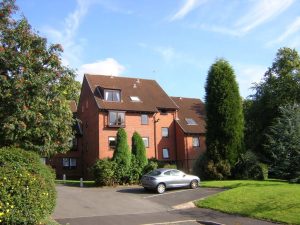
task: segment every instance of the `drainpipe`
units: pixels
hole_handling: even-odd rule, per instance
[[[174,146],[175,150],[174,148],[175,152],[175,158],[176,164],[177,166],[178,155],[177,148],[178,150],[177,145],[177,132],[176,125],[177,127],[176,123],[178,122],[174,121],[177,119],[177,111],[175,111],[175,117],[173,121],[174,125],[174,140],[175,144]]]
[[[156,132],[156,124],[158,121],[155,117],[157,113],[155,113],[153,117],[154,119],[154,146],[155,154],[155,158],[158,159],[157,156],[157,147]]]
[[[187,138],[189,137],[185,136],[185,147],[186,155],[187,169],[188,171],[186,172],[189,172],[189,166],[188,159],[189,161],[188,147],[188,142]]]

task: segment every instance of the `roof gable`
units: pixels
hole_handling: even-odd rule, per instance
[[[178,111],[178,118],[176,121],[185,133],[194,134],[199,134],[204,133],[206,132],[206,128],[205,115],[206,115],[204,103],[199,99],[193,98],[171,97],[172,99],[179,108]],[[196,124],[191,123],[189,124],[190,119],[192,119]]]
[[[91,75],[85,74],[85,78],[87,79],[88,83],[96,101],[100,109],[111,110],[140,111],[138,112],[156,112],[160,109],[176,110],[177,107],[168,95],[164,91],[157,82],[153,80],[133,78],[121,77],[98,75]],[[120,90],[121,96],[121,102],[110,102],[104,100],[104,90]],[[137,96],[141,101],[132,101],[131,96]]]

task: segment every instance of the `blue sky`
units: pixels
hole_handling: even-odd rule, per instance
[[[61,43],[64,49],[62,59],[64,63],[77,70],[78,74],[77,79],[82,82],[83,73],[90,73],[155,79],[170,96],[195,97],[204,100],[206,76],[210,66],[218,58],[225,58],[233,66],[239,85],[241,94],[245,99],[250,93],[254,82],[259,82],[267,68],[271,66],[277,51],[281,47],[300,48],[300,1],[294,0],[129,0],[17,0],[17,4],[33,28],[52,43]]]

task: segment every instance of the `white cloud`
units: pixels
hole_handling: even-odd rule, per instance
[[[156,46],[155,51],[159,53],[166,62],[170,62],[176,58],[180,57],[179,56],[179,54],[175,52],[174,48],[170,47],[157,47]]]
[[[183,19],[185,16],[193,10],[195,9],[201,4],[205,3],[208,0],[186,0],[185,4],[173,15],[171,16],[169,20],[172,21]]]
[[[64,50],[62,57],[63,64],[71,66],[75,66],[80,64],[80,56],[83,52],[84,40],[78,41],[76,39],[76,35],[81,22],[87,13],[90,5],[92,1],[82,0],[77,0],[76,9],[66,17],[63,23],[63,29],[56,29],[47,27],[43,29],[52,42],[59,43],[63,46]]]
[[[281,35],[275,40],[270,42],[269,45],[275,44],[276,43],[280,43],[284,41],[291,36],[296,33],[300,30],[300,17],[298,17],[286,28],[285,32]]]
[[[278,16],[285,11],[293,4],[295,0],[253,0],[254,4],[252,4],[253,6],[248,9],[243,16],[234,19],[235,22],[228,23],[227,25],[201,24],[195,24],[190,27],[194,28],[199,28],[201,29],[233,36],[242,36],[259,26],[270,21]]]
[[[237,81],[239,84],[240,94],[245,98],[253,93],[252,89],[251,89],[254,85],[254,83],[256,83],[260,82],[264,75],[267,70],[267,67],[259,65],[250,65],[238,64],[233,68],[235,68]]]
[[[106,75],[120,76],[125,70],[126,69],[125,66],[124,66],[114,59],[112,58],[107,58],[103,60],[99,60],[93,63],[85,64],[81,65],[78,71],[78,75],[77,80],[82,81],[82,78],[85,73],[91,74]]]
[[[247,33],[247,32],[264,23],[276,17],[290,7],[294,1],[295,0],[258,0],[254,7],[250,9],[247,13],[236,22],[235,27],[243,33]]]

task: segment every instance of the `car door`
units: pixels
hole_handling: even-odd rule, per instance
[[[186,179],[184,177],[185,174],[182,172],[178,170],[171,170],[172,181],[173,183],[173,187],[181,187],[186,185],[186,181],[185,181]]]

